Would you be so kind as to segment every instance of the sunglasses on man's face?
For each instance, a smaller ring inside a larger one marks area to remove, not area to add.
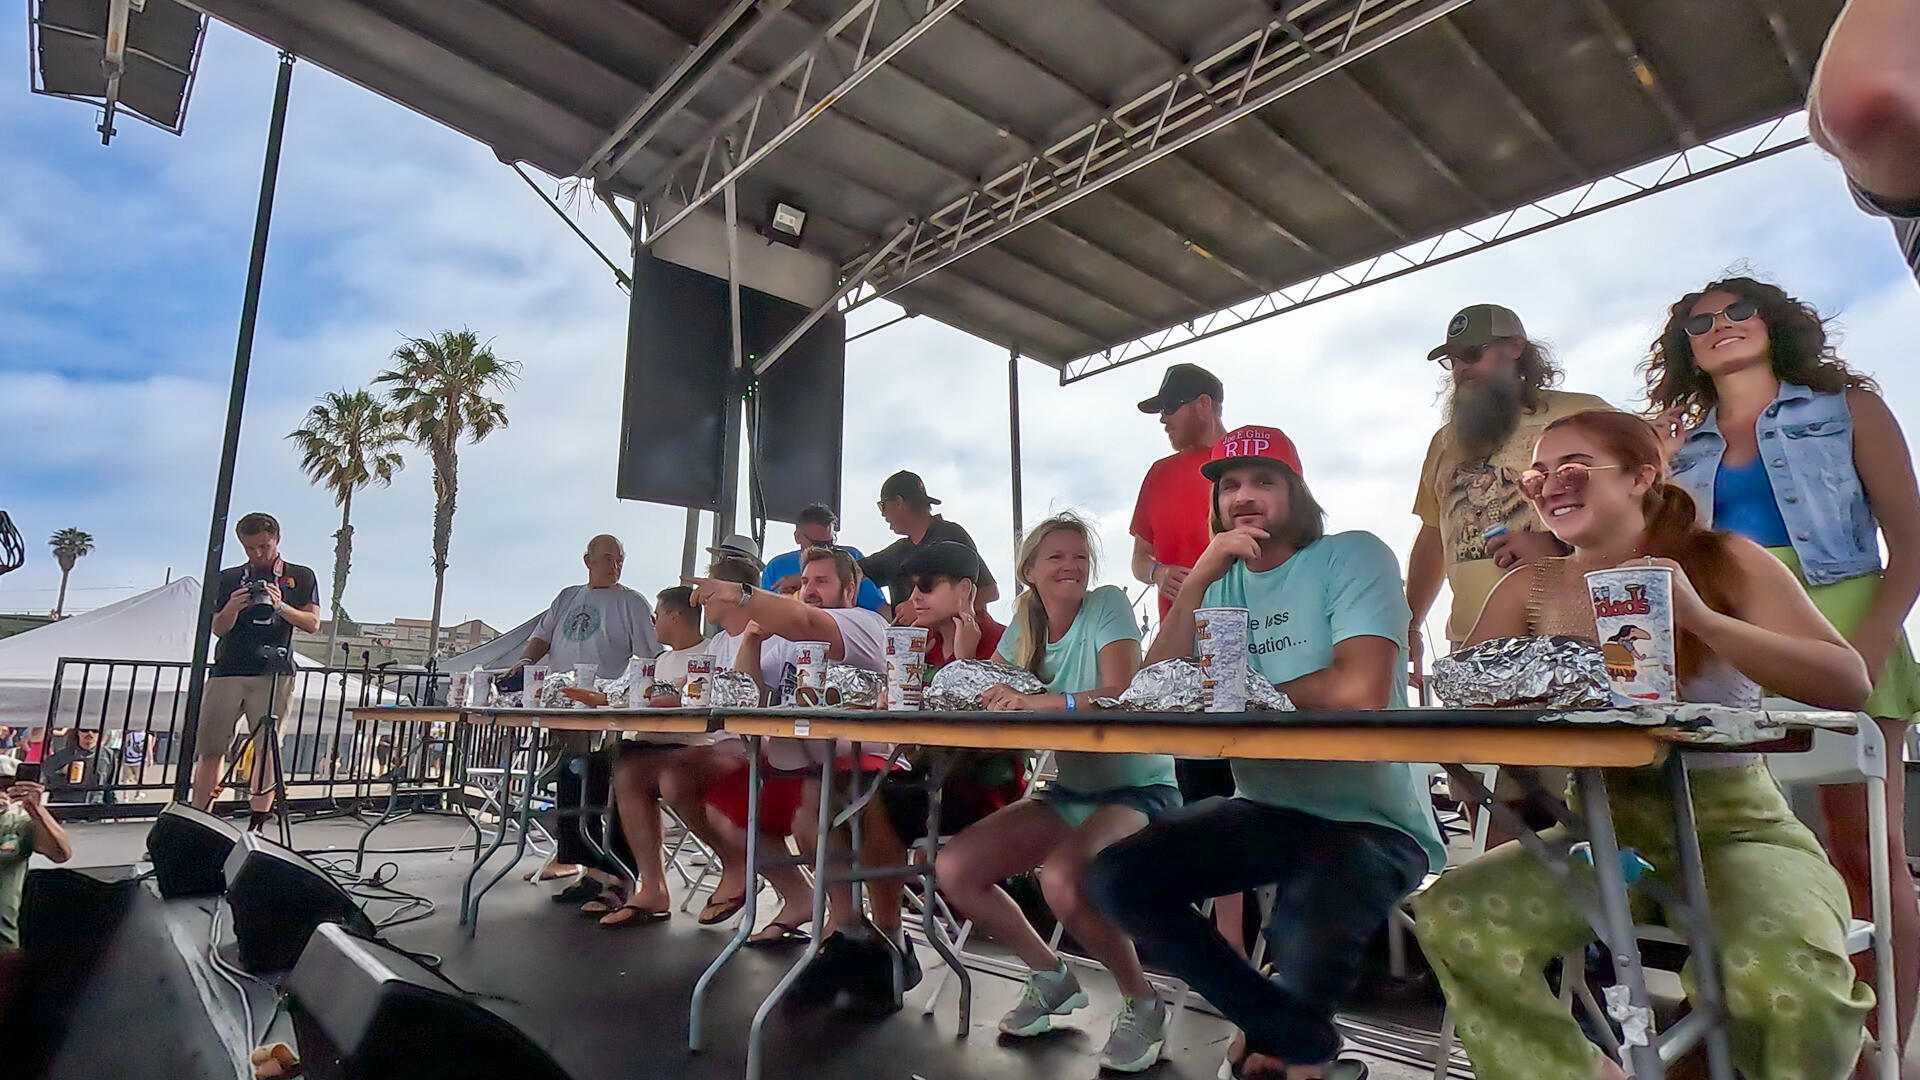
[[[1160,410],[1159,415],[1162,420],[1169,418],[1194,400],[1193,398],[1188,398],[1177,402],[1165,405]]]
[[[1757,312],[1757,304],[1748,300],[1737,300],[1720,311],[1692,315],[1681,324],[1687,336],[1696,337],[1704,336],[1712,331],[1718,317],[1724,315],[1729,324],[1743,322],[1755,316]]]
[[[1518,483],[1522,492],[1529,500],[1537,501],[1541,498],[1546,484],[1550,478],[1559,484],[1563,493],[1577,496],[1587,488],[1592,472],[1619,468],[1619,465],[1590,465],[1580,462],[1566,462],[1550,471],[1530,468],[1521,473]]]
[[[1459,354],[1445,353],[1435,359],[1443,371],[1451,371],[1457,368],[1470,368],[1479,363],[1486,355],[1486,345],[1463,350]]]
[[[936,575],[921,575],[913,579],[913,591],[917,593],[925,593],[930,595],[942,584],[946,582],[946,578]]]

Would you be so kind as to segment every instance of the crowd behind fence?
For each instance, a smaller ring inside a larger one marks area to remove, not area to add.
[[[51,804],[65,816],[136,816],[155,812],[170,799],[181,769],[192,769],[193,750],[183,745],[190,662],[62,657],[56,667],[47,711],[41,726],[0,728],[0,753],[19,762],[39,762]],[[431,704],[446,699],[447,675],[429,670],[391,670],[365,665],[358,667],[303,667],[287,678],[293,683],[289,705],[277,723],[282,772],[289,799],[300,805],[339,805],[386,797],[396,783],[412,795],[459,791],[464,785],[469,752],[477,764],[491,764],[498,751],[484,740],[463,746],[445,723],[372,724],[353,711],[374,704]],[[251,775],[249,741],[237,777]]]

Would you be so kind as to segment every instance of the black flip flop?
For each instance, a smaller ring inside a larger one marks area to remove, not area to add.
[[[744,893],[737,897],[725,902],[726,906],[717,914],[710,914],[720,902],[710,899],[698,915],[698,924],[708,926],[725,923],[745,907],[747,899]]]
[[[810,934],[799,925],[782,922],[772,922],[766,929],[779,930],[778,936],[770,938],[758,938],[750,936],[744,943],[748,947],[773,949],[805,945],[812,940]]]
[[[549,895],[554,903],[571,903],[576,904],[599,898],[610,888],[603,883],[584,877],[557,893]]]
[[[607,929],[620,929],[632,926],[653,924],[666,921],[671,918],[671,911],[642,909],[629,904],[626,904],[609,912],[598,921],[598,925]],[[634,913],[616,922],[608,922],[604,920],[621,912]]]
[[[1370,1070],[1366,1062],[1356,1059],[1338,1059],[1331,1063],[1325,1073],[1325,1080],[1367,1080]],[[1223,1060],[1219,1073],[1221,1080],[1279,1080],[1284,1074],[1284,1069],[1280,1071],[1265,1070],[1252,1074],[1245,1073],[1240,1065],[1235,1065],[1230,1060]]]

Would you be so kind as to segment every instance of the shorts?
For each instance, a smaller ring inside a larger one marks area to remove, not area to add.
[[[1092,793],[1080,793],[1052,784],[1034,790],[1028,798],[1051,807],[1070,827],[1076,828],[1083,824],[1101,807],[1111,805],[1123,806],[1139,811],[1151,821],[1167,811],[1180,807],[1182,803],[1181,791],[1173,785],[1158,785],[1122,788]]]
[[[1236,794],[1237,786],[1232,771],[1231,761],[1224,759],[1176,759],[1175,765],[1177,782],[1184,802],[1189,805],[1211,797],[1231,797]]]
[[[1026,759],[1024,755],[993,753],[966,755],[954,763],[943,786],[938,827],[942,836],[951,836],[1020,799],[1026,788]],[[910,845],[924,837],[930,792],[927,771],[918,768],[886,777],[878,796],[888,821],[902,842]]]
[[[229,751],[240,717],[246,716],[251,731],[257,735],[267,714],[269,693],[273,693],[272,712],[284,719],[289,708],[295,680],[292,676],[255,675],[251,676],[216,676],[206,680],[194,750],[198,757],[222,757]]]
[[[806,777],[771,775],[763,768],[760,804],[760,832],[763,837],[783,838],[791,834],[791,824],[803,801]],[[750,770],[743,761],[741,766],[710,787],[705,796],[707,804],[742,830],[747,827]]]

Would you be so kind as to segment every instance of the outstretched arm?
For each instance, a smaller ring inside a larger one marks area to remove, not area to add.
[[[1910,0],[1850,0],[1834,25],[1818,65],[1809,96],[1810,133],[1815,142],[1836,156],[1855,185],[1882,203],[1920,202],[1920,5]]]

